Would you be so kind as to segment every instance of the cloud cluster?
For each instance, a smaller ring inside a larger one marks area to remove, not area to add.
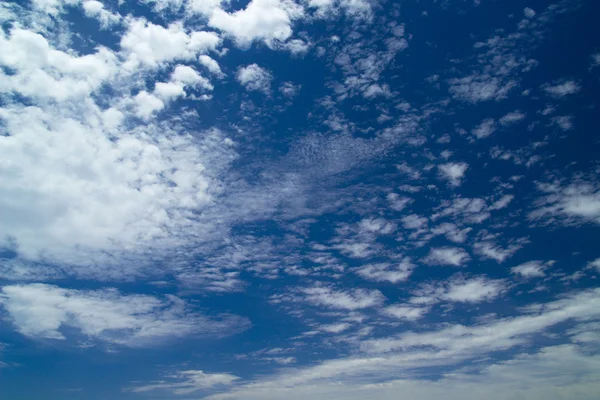
[[[239,317],[226,315],[217,319],[204,316],[200,313],[193,311],[185,301],[171,295],[161,298],[148,295],[130,295],[122,294],[115,289],[85,290],[64,289],[57,286],[44,284],[6,285],[0,290],[0,302],[19,332],[28,337],[64,340],[63,327],[75,328],[88,338],[103,342],[133,347],[154,345],[158,342],[167,341],[191,335],[220,336],[225,332],[236,333],[248,327],[248,321]]]

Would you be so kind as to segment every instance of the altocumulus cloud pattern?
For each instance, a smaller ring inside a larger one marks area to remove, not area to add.
[[[0,2],[0,398],[10,400],[219,400],[417,400],[593,400],[600,394],[600,144],[598,110],[600,103],[600,3],[593,0],[132,0],[22,0]]]

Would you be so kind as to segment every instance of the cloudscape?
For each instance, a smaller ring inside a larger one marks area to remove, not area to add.
[[[0,1],[0,398],[8,400],[400,400],[594,400],[600,392],[600,131],[600,2],[589,0],[71,0]]]

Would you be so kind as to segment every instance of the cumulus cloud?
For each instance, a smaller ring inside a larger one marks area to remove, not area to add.
[[[198,61],[211,73],[219,77],[223,77],[224,75],[217,61],[207,55],[201,55],[198,57]]]
[[[1,287],[0,302],[19,332],[28,337],[65,340],[63,331],[65,327],[75,328],[89,338],[111,343],[134,347],[149,345],[157,342],[193,335],[225,336],[245,329],[249,323],[243,318],[231,316],[224,316],[218,319],[206,317],[194,311],[182,300],[174,296],[167,296],[163,298],[148,295],[122,294],[114,289],[86,290],[67,289],[45,284],[30,284],[26,285],[12,285]]]
[[[460,267],[470,260],[471,258],[465,250],[461,248],[455,247],[440,247],[438,248],[432,248],[429,253],[422,261],[429,265],[439,265],[443,266],[447,265],[451,266]]]
[[[0,190],[0,247],[13,249],[21,261],[68,265],[60,269],[65,274],[105,277],[114,275],[114,263],[126,263],[131,267],[122,269],[119,274],[122,279],[130,278],[138,264],[132,257],[143,252],[171,248],[186,241],[180,234],[195,225],[199,234],[212,226],[200,223],[191,211],[208,207],[220,190],[214,172],[224,167],[223,161],[234,154],[219,131],[198,132],[195,138],[181,133],[176,125],[153,120],[155,114],[164,110],[172,99],[185,94],[184,88],[208,90],[212,86],[189,66],[176,65],[169,82],[156,85],[155,91],[134,89],[136,80],[131,78],[118,55],[102,46],[88,55],[56,50],[43,35],[20,29],[13,29],[8,36],[1,34],[0,66],[11,68],[15,73],[3,76],[0,89],[10,101],[3,103],[0,113],[6,134],[0,144],[0,155],[6,168],[1,170],[3,184]],[[142,41],[125,41],[132,45],[126,63],[133,57],[139,61],[153,63],[178,57],[189,48],[191,42],[179,27],[170,28],[169,35],[182,39],[184,46],[169,45],[169,38],[161,36],[164,29],[134,20],[125,36],[131,34]],[[27,265],[14,260],[2,262],[3,276],[26,274]],[[115,97],[98,99],[98,93],[105,90],[114,90]],[[35,268],[38,274],[47,274],[53,267],[45,269]],[[20,97],[28,99],[28,105],[13,100]],[[136,123],[135,118],[142,118],[147,124]],[[104,267],[95,269],[99,262]]]
[[[304,16],[304,8],[292,1],[284,0],[251,0],[244,9],[229,13],[209,2],[212,7],[206,6],[195,0],[192,4],[200,6],[191,8],[209,13],[208,25],[217,28],[227,35],[233,38],[240,47],[247,47],[255,41],[263,41],[268,45],[272,47],[276,46],[277,42],[284,42],[293,35],[292,22]]]
[[[468,164],[464,162],[452,162],[439,165],[438,168],[440,178],[448,181],[451,186],[460,186],[468,168],[469,168]]]
[[[197,55],[217,49],[221,42],[220,38],[215,32],[198,31],[188,34],[181,23],[174,23],[165,28],[142,19],[129,18],[127,22],[128,29],[121,39],[120,46],[129,58],[123,67],[132,70],[140,65],[154,67],[162,63],[169,62],[174,60],[191,59]]]
[[[271,82],[273,78],[272,73],[256,64],[251,64],[246,66],[238,68],[236,79],[249,91],[257,91],[262,92],[265,94],[269,94],[271,89]]]
[[[100,23],[102,28],[106,29],[116,24],[120,23],[122,19],[119,14],[115,14],[105,9],[104,4],[98,1],[94,0],[87,0],[82,3],[83,10],[86,16],[97,19]]]

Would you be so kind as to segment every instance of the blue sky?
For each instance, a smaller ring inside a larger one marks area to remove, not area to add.
[[[41,400],[338,399],[466,399],[594,399],[600,391],[600,250],[599,122],[600,62],[599,3],[590,0],[540,1],[449,0],[395,1],[369,0],[107,0],[35,0],[0,4],[0,398]]]

